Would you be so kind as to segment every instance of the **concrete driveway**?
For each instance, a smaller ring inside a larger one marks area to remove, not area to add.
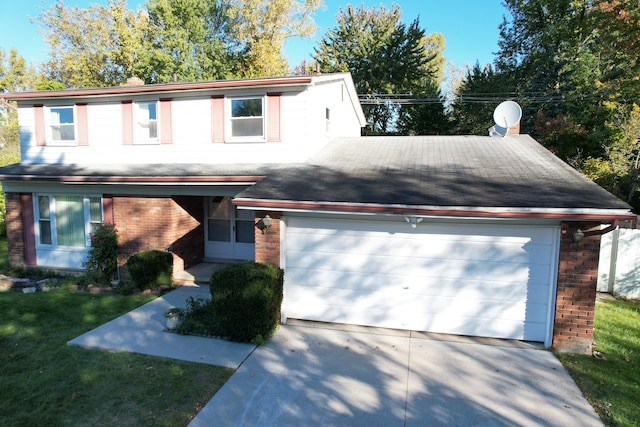
[[[603,426],[602,422],[552,352],[521,344],[496,341],[497,346],[454,338],[450,341],[435,340],[423,334],[362,328],[348,331],[309,327],[314,323],[298,325],[285,325],[267,344],[256,349],[190,424],[191,427],[218,426],[470,426]]]
[[[184,286],[72,340],[67,344],[111,351],[127,351],[200,363],[237,368],[236,372],[192,421],[190,427],[233,426],[243,427],[292,426],[499,426],[603,426],[599,418],[553,353],[525,343],[509,341],[449,336],[402,331],[305,322],[284,324],[265,346],[235,343],[209,338],[163,333],[165,322],[162,312],[170,306],[184,307],[188,297],[209,297],[209,286]]]

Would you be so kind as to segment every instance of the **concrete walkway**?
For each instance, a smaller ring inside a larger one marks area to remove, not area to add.
[[[190,427],[221,426],[440,426],[603,426],[602,422],[553,353],[523,343],[453,337],[448,341],[433,339],[445,337],[412,332],[352,327],[343,330],[307,322],[285,325],[262,347],[205,338],[186,337],[164,332],[163,310],[171,306],[183,306],[188,296],[209,296],[207,287],[190,286],[180,288],[73,340],[69,344],[115,351],[132,351],[159,356],[230,367],[239,369],[190,423]]]
[[[187,299],[191,297],[210,298],[209,285],[183,286],[68,342],[68,345],[76,345],[81,347],[111,351],[126,351],[155,356],[227,367],[237,369],[256,347],[252,344],[235,343],[222,340],[191,336],[185,336],[165,331],[166,321],[163,315],[164,310],[171,307],[185,308]]]

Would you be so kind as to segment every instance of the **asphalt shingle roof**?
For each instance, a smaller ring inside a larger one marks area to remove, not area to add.
[[[253,164],[154,164],[86,165],[20,164],[0,168],[0,180],[63,180],[70,177],[77,181],[110,182],[125,182],[142,178],[161,182],[222,181],[242,177],[266,177],[239,194],[239,198],[260,200],[405,206],[475,208],[587,209],[628,210],[629,206],[563,162],[526,134],[503,138],[472,136],[360,137],[335,139],[304,164],[283,165]]]
[[[582,175],[559,159],[526,134],[504,138],[473,136],[361,137],[336,139],[310,160],[306,165],[284,170],[272,175],[237,196],[243,198],[320,202],[334,202],[414,206],[551,208],[570,209],[629,209],[628,205]]]

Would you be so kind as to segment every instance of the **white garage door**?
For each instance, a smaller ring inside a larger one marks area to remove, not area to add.
[[[285,242],[285,298],[283,308],[285,317],[303,319],[465,335],[544,341],[549,332],[551,294],[556,274],[558,227],[552,226],[514,225],[506,222],[499,225],[421,222],[414,230],[402,218],[393,222],[368,220],[360,221],[289,217],[286,221]]]

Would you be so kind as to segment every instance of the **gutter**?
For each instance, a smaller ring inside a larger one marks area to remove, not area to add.
[[[171,83],[135,86],[119,86],[104,88],[97,88],[62,90],[46,91],[24,92],[5,94],[5,99],[16,100],[39,100],[59,98],[71,98],[101,96],[112,96],[138,94],[145,94],[172,92],[186,92],[216,90],[271,87],[275,86],[286,87],[312,84],[314,78],[306,76],[299,77],[292,76],[290,77],[258,78],[252,79],[223,80],[189,83]]]
[[[240,209],[263,210],[270,210],[286,212],[310,212],[323,213],[377,215],[396,215],[453,217],[482,218],[525,219],[523,218],[568,220],[577,221],[615,221],[627,219],[634,219],[635,215],[627,211],[605,210],[595,211],[587,209],[578,209],[574,210],[564,209],[544,209],[500,208],[481,207],[475,208],[467,207],[424,206],[342,203],[338,202],[280,201],[260,199],[236,198],[231,201]]]

